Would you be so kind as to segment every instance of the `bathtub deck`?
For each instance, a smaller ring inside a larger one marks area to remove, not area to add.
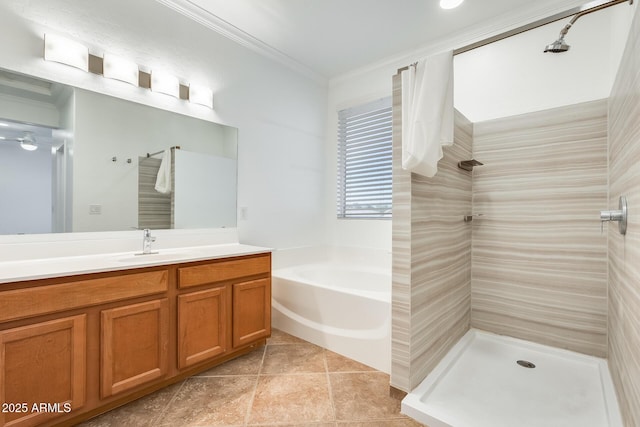
[[[402,401],[402,412],[431,427],[540,427],[622,427],[615,395],[605,360],[471,329],[421,385]],[[537,366],[531,369],[519,366],[516,360],[525,360],[533,363]]]

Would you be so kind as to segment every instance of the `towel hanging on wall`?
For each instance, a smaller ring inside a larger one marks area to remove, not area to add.
[[[453,144],[454,117],[453,98],[453,51],[448,51],[427,58],[418,62],[402,72],[402,168],[427,177],[433,177],[437,171],[437,163],[443,156],[442,146],[449,146]]]
[[[162,159],[161,163],[156,180],[155,186],[155,190],[161,193],[166,194],[171,192],[171,149],[164,150]]]

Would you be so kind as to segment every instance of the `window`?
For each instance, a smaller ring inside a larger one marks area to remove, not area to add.
[[[390,219],[392,203],[392,116],[391,97],[340,111],[338,115],[338,161],[337,194],[337,218]]]

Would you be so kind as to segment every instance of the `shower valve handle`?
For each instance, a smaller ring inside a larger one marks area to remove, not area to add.
[[[628,212],[627,201],[625,196],[621,196],[619,200],[619,210],[606,210],[600,211],[601,228],[601,232],[605,231],[604,230],[604,223],[608,221],[615,221],[619,223],[619,230],[622,235],[626,234]]]

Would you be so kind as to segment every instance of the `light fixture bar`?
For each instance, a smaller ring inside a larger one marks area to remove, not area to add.
[[[50,34],[45,34],[44,42],[44,59],[50,61],[61,63],[78,68],[86,72],[88,71],[88,65],[89,55],[87,47],[77,42],[58,36]]]
[[[104,77],[118,80],[126,82],[135,86],[138,86],[139,80],[139,72],[138,65],[132,61],[126,59],[119,56],[108,53],[105,53],[103,60],[103,73]]]
[[[191,103],[207,106],[206,107],[213,109],[213,93],[211,89],[205,86],[191,84],[189,88],[188,98]]]
[[[180,97],[180,84],[178,78],[169,73],[162,71],[151,71],[151,85],[150,89],[154,92],[162,93],[178,98]]]
[[[136,63],[106,52],[103,58],[89,53],[88,48],[81,44],[55,35],[45,34],[45,48],[44,56],[45,60],[63,63],[104,77],[123,81],[142,88],[149,89],[155,92],[167,94],[192,103],[204,105],[213,110],[213,91],[206,86],[181,84],[178,78],[161,70],[150,72],[141,71]]]

